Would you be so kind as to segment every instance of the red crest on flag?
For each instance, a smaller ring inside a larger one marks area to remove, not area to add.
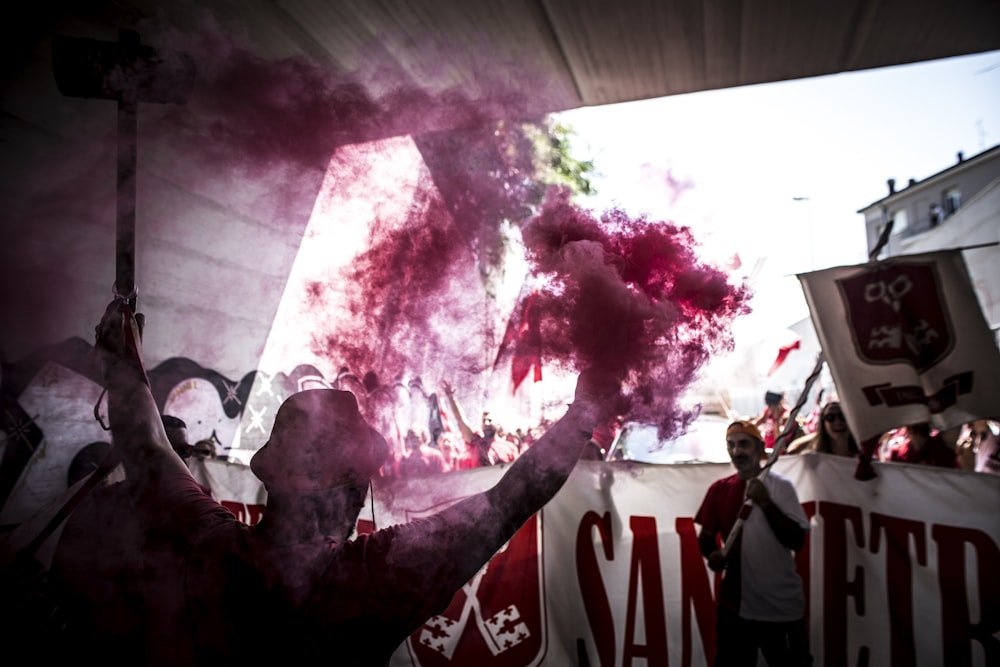
[[[938,363],[951,352],[955,344],[952,323],[944,306],[935,264],[914,262],[880,266],[836,281],[848,316],[850,330],[857,355],[868,364],[885,364],[908,363],[921,373]]]

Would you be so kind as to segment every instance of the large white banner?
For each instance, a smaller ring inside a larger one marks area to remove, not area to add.
[[[714,652],[715,594],[719,581],[706,567],[697,545],[693,517],[710,483],[733,472],[732,465],[717,463],[663,465],[583,461],[554,500],[532,518],[454,598],[449,608],[425,623],[393,654],[392,667],[657,666],[709,666]],[[774,469],[792,480],[812,527],[797,563],[807,591],[810,640],[816,667],[880,666],[899,667],[987,667],[1000,664],[1000,476],[901,463],[874,463],[878,477],[864,482],[854,478],[855,459],[813,453],[779,458]],[[428,477],[377,482],[357,524],[360,532],[415,520],[493,485],[509,466],[495,466]],[[246,466],[207,460],[204,480],[214,483],[213,494],[247,523],[255,524],[266,510],[261,486]]]
[[[899,426],[926,421],[941,431],[973,420],[1000,417],[1000,352],[979,306],[961,251],[953,250],[904,256],[858,266],[840,267],[799,275],[817,333],[852,431],[862,442]]]
[[[426,623],[394,654],[395,667],[569,665],[616,666],[709,665],[713,653],[716,581],[698,550],[693,517],[710,482],[734,472],[729,464],[664,465],[581,462],[568,483],[454,599],[449,609]],[[878,477],[869,481],[854,480],[855,460],[819,454],[779,458],[775,469],[792,479],[813,528],[798,561],[808,594],[810,639],[817,666],[878,665],[894,666],[995,665],[1000,662],[1000,522],[1000,476],[903,464],[877,463]],[[374,505],[362,513],[361,529],[410,521],[493,484],[506,468],[493,467],[374,486]]]
[[[554,500],[532,518],[454,598],[449,608],[425,623],[393,654],[392,667],[655,666],[711,666],[714,641],[716,575],[708,570],[697,546],[693,517],[710,483],[734,472],[728,463],[658,465],[583,461]],[[807,592],[810,639],[816,667],[921,667],[954,666],[987,667],[1000,664],[1000,476],[901,463],[874,463],[878,476],[868,482],[854,479],[855,459],[813,453],[779,458],[774,469],[792,480],[812,528],[797,561]],[[420,478],[377,481],[357,524],[359,532],[415,520],[493,485],[509,466],[495,466]],[[262,487],[247,466],[208,460],[201,471],[218,499],[248,524],[256,523],[267,509]]]

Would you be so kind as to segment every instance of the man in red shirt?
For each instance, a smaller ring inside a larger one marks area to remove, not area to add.
[[[760,479],[765,443],[755,424],[749,421],[735,421],[728,427],[726,438],[728,453],[737,472],[711,485],[695,517],[700,526],[699,545],[712,571],[724,572],[718,596],[715,667],[741,666],[756,667],[758,649],[771,667],[812,665],[812,660],[806,638],[804,589],[795,567],[793,552],[802,548],[810,524],[788,479],[772,471]],[[739,516],[748,509],[741,530],[728,554],[723,554],[720,546],[732,530]],[[753,505],[743,507],[749,498]]]

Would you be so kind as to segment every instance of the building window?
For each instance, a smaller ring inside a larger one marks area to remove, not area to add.
[[[944,207],[946,215],[950,215],[956,212],[961,207],[961,191],[957,188],[949,188],[944,194]]]
[[[892,231],[893,234],[898,234],[902,232],[907,228],[908,222],[907,213],[906,209],[899,209],[892,213],[893,228]]]
[[[929,225],[931,228],[935,227],[943,221],[945,217],[944,211],[938,203],[935,202],[930,204],[929,215]]]

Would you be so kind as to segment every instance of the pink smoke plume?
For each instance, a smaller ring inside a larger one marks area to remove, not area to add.
[[[682,408],[679,400],[712,354],[729,350],[734,346],[730,326],[734,318],[749,311],[749,287],[730,284],[724,271],[698,260],[696,243],[690,229],[666,222],[630,217],[618,208],[605,212],[600,219],[570,203],[564,191],[549,198],[540,213],[523,230],[524,241],[537,276],[544,280],[534,304],[540,319],[541,355],[545,362],[579,370],[594,364],[627,371],[621,414],[625,419],[657,424],[662,438],[679,433],[696,415]]]
[[[351,315],[346,326],[316,334],[335,368],[345,364],[358,373],[376,369],[387,380],[404,373],[430,374],[427,367],[444,357],[455,371],[482,372],[493,360],[471,353],[469,342],[491,339],[473,300],[454,286],[473,283],[480,288],[500,265],[500,221],[524,221],[534,203],[528,142],[508,119],[531,118],[535,109],[565,108],[564,102],[528,99],[507,82],[482,75],[474,92],[457,86],[432,89],[397,69],[389,75],[374,52],[363,71],[344,72],[302,57],[266,59],[207,17],[200,28],[186,32],[143,29],[144,42],[190,55],[196,62],[197,82],[187,105],[143,106],[140,110],[140,215],[155,211],[156,219],[143,219],[145,234],[155,225],[188,226],[186,208],[171,209],[174,188],[219,203],[229,213],[303,229],[331,156],[340,146],[364,144],[379,151],[377,138],[412,135],[427,168],[426,186],[414,202],[404,229],[372,227],[371,244],[346,276]],[[676,401],[709,356],[731,345],[727,324],[748,307],[746,289],[728,284],[724,274],[698,262],[691,231],[665,223],[629,219],[622,211],[609,211],[600,220],[555,196],[523,231],[536,274],[548,279],[536,300],[543,361],[576,369],[592,363],[617,364],[629,370],[628,417],[651,419],[672,430],[687,420]],[[74,238],[68,221],[57,234],[41,221],[113,220],[108,177],[93,189],[94,173],[113,174],[113,126],[107,101],[90,103],[107,133],[80,133],[94,140],[93,150],[70,150],[59,181],[52,180],[51,156],[42,156],[32,173],[47,179],[19,208],[32,213],[33,226],[51,236]],[[111,264],[105,246],[85,249],[72,246],[81,263]],[[522,72],[517,90],[548,94],[539,73]],[[312,284],[301,297],[321,302],[326,285]],[[241,246],[240,253],[270,254],[272,247]],[[461,326],[479,327],[475,340]],[[92,154],[104,157],[97,169]],[[689,184],[669,182],[678,191]],[[204,248],[219,254],[229,248]],[[240,284],[228,290],[241,295]],[[498,131],[496,120],[508,120]]]

